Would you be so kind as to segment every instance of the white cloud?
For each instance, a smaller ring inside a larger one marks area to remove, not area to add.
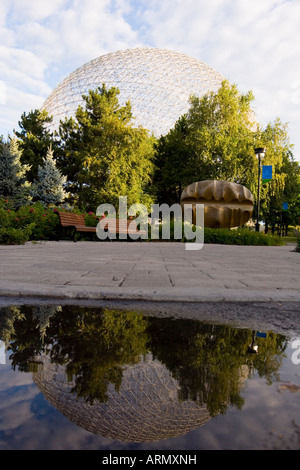
[[[38,0],[40,1],[32,0],[12,0],[11,3],[12,11],[11,15],[14,22],[23,22],[27,20],[34,21],[40,21],[45,19],[54,14],[55,14],[68,4],[68,0]]]
[[[296,98],[298,91],[294,86],[300,79],[299,45],[300,41],[300,0],[215,0],[211,1],[203,0],[107,0],[50,0],[1,0],[0,22],[1,66],[0,81],[4,82],[8,76],[14,89],[29,95],[26,109],[15,108],[8,110],[6,105],[0,103],[0,118],[3,123],[5,114],[19,116],[24,111],[32,109],[30,100],[34,94],[46,99],[48,90],[52,89],[68,74],[84,63],[102,54],[143,45],[176,50],[197,58],[213,67],[238,86],[241,91],[254,90],[257,119],[265,124],[279,116],[285,122],[290,122],[291,141],[298,141],[297,148],[300,153],[300,139],[297,128],[300,118],[300,104]]]
[[[258,120],[264,125],[272,121],[278,116],[285,122],[290,122],[291,141],[295,143],[300,153],[300,142],[297,129],[300,118],[300,104],[294,98],[293,84],[300,79],[299,45],[300,41],[300,5],[298,0],[254,0],[250,2],[243,0],[219,0],[211,2],[204,0],[188,0],[184,2],[171,0],[154,1],[150,3],[144,14],[144,20],[147,24],[147,38],[155,46],[176,49],[198,58],[215,68],[233,83],[236,83],[241,91],[253,90],[255,97],[255,104]]]

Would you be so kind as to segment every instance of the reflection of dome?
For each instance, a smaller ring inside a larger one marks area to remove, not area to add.
[[[136,119],[135,125],[140,125],[157,135],[165,134],[172,128],[179,117],[188,111],[190,95],[202,96],[209,91],[217,91],[224,77],[209,66],[184,54],[173,51],[151,48],[138,48],[130,50],[125,50],[101,56],[82,66],[65,78],[50,95],[43,106],[53,118],[53,129],[58,127],[59,121],[67,117],[74,116],[78,105],[83,104],[82,95],[87,94],[90,89],[94,90],[104,83],[107,88],[116,87],[120,89],[119,102],[123,105],[127,100],[131,102],[133,115]]]
[[[39,389],[51,404],[71,421],[90,432],[112,439],[135,442],[155,441],[179,436],[197,428],[204,424],[210,419],[210,415],[204,406],[200,406],[191,400],[183,401],[178,401],[178,394],[179,386],[177,381],[173,379],[167,368],[158,361],[148,357],[138,364],[124,367],[122,383],[118,393],[111,384],[108,388],[108,400],[104,403],[96,402],[90,405],[70,391],[74,383],[68,381],[63,367],[51,363],[49,358],[42,357],[43,365],[40,371],[34,374],[33,379]]]

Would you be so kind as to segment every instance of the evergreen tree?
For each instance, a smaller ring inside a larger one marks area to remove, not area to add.
[[[17,209],[29,199],[29,188],[30,186],[26,180],[26,172],[29,168],[21,164],[21,159],[22,153],[19,147],[19,144],[15,136],[13,138],[9,138],[9,142],[0,141],[0,197],[12,199]]]
[[[27,169],[26,175],[28,182],[34,182],[38,176],[38,169],[39,165],[42,165],[44,157],[50,145],[54,146],[55,145],[52,133],[47,129],[47,125],[52,122],[52,117],[48,116],[47,112],[44,110],[35,109],[27,114],[23,113],[19,122],[20,132],[15,132],[20,142],[20,149],[22,150],[21,163],[24,165],[29,165]]]
[[[66,179],[61,173],[57,167],[53,157],[53,151],[51,146],[50,146],[43,164],[38,167],[38,178],[32,186],[32,191],[31,191],[34,201],[39,201],[46,206],[51,205],[55,205],[62,202],[65,198],[66,194],[64,190],[64,186]]]

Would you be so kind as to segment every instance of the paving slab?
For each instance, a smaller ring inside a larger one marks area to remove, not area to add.
[[[180,302],[231,302],[252,301],[300,302],[300,256],[291,245],[275,247],[216,245],[205,244],[201,250],[189,251],[185,249],[185,244],[175,242],[80,242],[76,243],[67,241],[50,242],[27,243],[20,246],[0,246],[0,296],[18,297],[23,296],[74,299],[111,299]]]

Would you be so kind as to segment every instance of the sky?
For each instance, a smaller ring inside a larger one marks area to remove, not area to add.
[[[243,93],[252,90],[255,98],[253,105],[257,121],[264,127],[279,117],[283,123],[287,123],[295,159],[300,162],[300,0],[197,0],[0,0],[0,132],[5,138],[15,130],[23,112],[29,112],[40,107],[51,92],[67,75],[82,65],[104,54],[137,47],[154,47],[182,52],[207,64],[219,72]]]

